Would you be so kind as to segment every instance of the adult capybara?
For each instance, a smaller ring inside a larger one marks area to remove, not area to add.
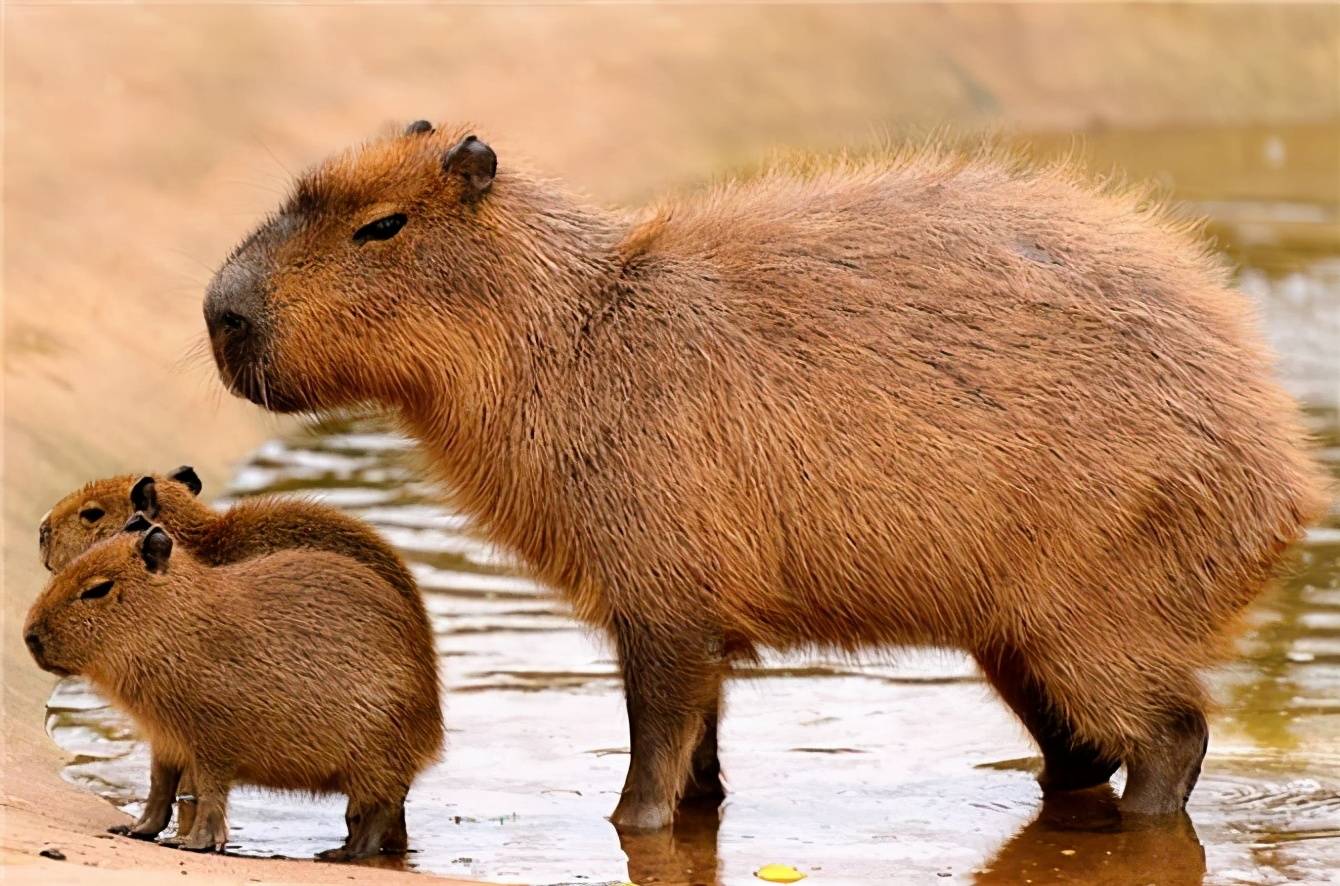
[[[121,475],[93,481],[62,498],[40,521],[39,543],[43,564],[51,571],[59,570],[97,541],[118,533],[134,513],[139,512],[163,527],[175,540],[208,565],[221,565],[276,551],[297,548],[321,549],[349,556],[368,565],[411,598],[420,598],[417,583],[399,555],[371,526],[332,507],[308,500],[269,496],[250,497],[221,512],[198,500],[203,485],[192,467],[184,465],[164,475]]]
[[[348,795],[348,840],[321,857],[340,860],[407,848],[403,803],[411,782],[440,752],[443,736],[433,641],[413,602],[374,571],[349,557],[313,550],[289,550],[222,567],[209,567],[174,546],[168,533],[137,515],[120,535],[101,541],[56,574],[30,611],[24,627],[25,641],[39,665],[58,674],[82,674],[110,701],[130,714],[152,745],[151,785],[146,809],[128,833],[150,840],[167,826],[179,778],[186,771],[193,776],[200,803],[193,827],[180,845],[195,851],[222,850],[227,838],[227,796],[232,783]]]
[[[680,796],[720,796],[715,740],[723,670],[761,647],[854,650],[904,643],[966,648],[1041,745],[1048,789],[1100,784],[1124,761],[1126,811],[1161,814],[1181,808],[1198,775],[1207,733],[1199,669],[1220,657],[1231,625],[1322,505],[1319,473],[1306,451],[1295,406],[1276,386],[1243,299],[1193,236],[1132,196],[1089,189],[1064,170],[1029,171],[1007,160],[924,151],[873,159],[796,164],[664,204],[635,220],[590,206],[498,159],[485,143],[461,130],[415,125],[328,161],[298,181],[294,195],[231,254],[208,289],[204,311],[220,373],[231,390],[275,411],[318,410],[370,402],[392,407],[430,453],[453,501],[491,541],[514,553],[614,640],[625,680],[633,755],[614,823],[627,828],[665,827]]]

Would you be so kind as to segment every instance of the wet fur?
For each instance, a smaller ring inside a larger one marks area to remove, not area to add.
[[[129,832],[150,839],[166,825],[178,777],[191,773],[201,806],[182,845],[197,850],[221,849],[226,839],[226,802],[229,785],[239,783],[349,796],[350,838],[333,858],[404,849],[403,799],[416,774],[438,757],[443,738],[435,653],[422,608],[367,567],[347,557],[319,551],[284,551],[221,567],[208,567],[183,550],[174,550],[164,572],[149,572],[140,558],[141,535],[125,533],[96,544],[54,576],[30,612],[24,630],[41,638],[45,664],[87,677],[98,691],[133,718],[153,749],[153,778],[147,813]],[[96,600],[77,599],[81,589],[104,578],[115,580],[111,594]],[[378,820],[357,827],[359,816]]]
[[[1093,189],[1064,168],[1028,169],[1006,158],[926,150],[860,160],[787,165],[627,216],[592,208],[501,159],[498,177],[482,200],[467,200],[439,160],[464,130],[382,139],[329,161],[299,181],[295,196],[232,255],[212,287],[206,311],[233,303],[257,321],[253,353],[214,348],[226,384],[273,409],[327,409],[366,401],[395,407],[428,454],[454,505],[615,640],[627,686],[633,754],[616,824],[662,828],[697,771],[728,663],[762,648],[858,650],[911,643],[969,650],[1038,738],[1059,782],[1102,782],[1120,761],[1132,769],[1131,812],[1168,812],[1184,803],[1204,749],[1206,696],[1196,672],[1222,658],[1235,622],[1325,503],[1321,475],[1308,453],[1295,405],[1277,386],[1244,300],[1192,232],[1134,194]],[[389,210],[411,219],[394,240],[353,247],[349,231]]]

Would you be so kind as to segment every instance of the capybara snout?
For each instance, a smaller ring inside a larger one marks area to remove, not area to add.
[[[123,632],[133,631],[145,596],[160,592],[151,574],[162,571],[173,542],[159,527],[149,533],[115,537],[107,548],[96,550],[55,575],[30,609],[23,631],[26,645],[41,668],[62,675],[85,672]]]

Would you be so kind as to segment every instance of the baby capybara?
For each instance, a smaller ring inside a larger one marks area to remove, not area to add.
[[[200,801],[195,823],[180,845],[196,851],[222,850],[227,840],[226,809],[230,785],[243,782],[274,788],[348,795],[348,836],[343,846],[321,855],[339,861],[407,848],[403,803],[413,778],[436,758],[444,740],[432,637],[413,602],[374,571],[351,558],[315,550],[282,551],[227,566],[209,567],[173,545],[172,537],[137,514],[123,533],[99,542],[55,574],[30,611],[24,627],[25,641],[40,667],[58,674],[79,674],[133,718],[152,745],[151,791],[143,814],[128,833],[150,840],[166,827],[180,776],[190,772]]]
[[[120,531],[133,514],[139,513],[156,522],[204,564],[217,566],[287,549],[310,548],[346,555],[365,563],[412,600],[425,625],[428,621],[414,577],[394,549],[369,525],[334,508],[311,501],[283,497],[261,496],[246,499],[221,512],[199,500],[202,484],[195,470],[186,464],[164,475],[123,475],[92,481],[58,501],[42,520],[39,529],[39,546],[43,563],[52,572],[62,568],[91,545]],[[190,832],[194,822],[196,792],[189,771],[182,776],[177,826],[180,833]]]
[[[400,556],[371,526],[332,507],[308,500],[269,496],[248,497],[224,511],[217,511],[198,499],[203,485],[193,468],[184,465],[164,475],[121,475],[93,481],[62,498],[40,521],[39,543],[43,564],[51,571],[59,570],[94,543],[117,533],[136,511],[162,527],[197,558],[210,565],[221,565],[268,553],[295,548],[312,548],[342,554],[364,562],[409,596],[419,598],[419,588]]]
[[[220,374],[231,390],[275,411],[323,410],[370,402],[393,408],[430,454],[456,506],[613,638],[624,677],[633,753],[614,823],[630,829],[667,826],[681,796],[720,797],[716,749],[721,679],[730,662],[763,647],[858,650],[906,643],[967,649],[1041,746],[1048,790],[1104,783],[1121,762],[1129,772],[1122,808],[1131,813],[1168,813],[1184,806],[1206,748],[1205,694],[1197,672],[1222,656],[1231,627],[1323,504],[1320,474],[1308,455],[1295,404],[1277,387],[1244,299],[1186,227],[1132,195],[1089,188],[1064,169],[1032,170],[992,155],[961,159],[940,151],[784,166],[628,217],[593,207],[504,162],[477,137],[420,123],[332,159],[299,179],[292,197],[233,252],[210,285],[203,308]]]

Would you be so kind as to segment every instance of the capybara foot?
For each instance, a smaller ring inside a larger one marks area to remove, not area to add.
[[[225,826],[211,827],[208,821],[198,821],[196,826],[186,838],[173,842],[177,848],[195,852],[223,852],[227,841],[227,830]]]
[[[1076,748],[1065,756],[1053,755],[1045,758],[1044,767],[1038,779],[1044,795],[1056,793],[1086,790],[1107,783],[1120,765],[1120,760],[1105,759],[1100,753],[1087,748]]]
[[[1183,810],[1197,781],[1208,744],[1208,729],[1204,715],[1198,709],[1178,714],[1165,730],[1165,739],[1156,746],[1136,751],[1127,762],[1128,780],[1120,805],[1123,815],[1165,815],[1177,813]]]
[[[630,832],[644,832],[660,830],[669,827],[673,822],[673,812],[667,804],[650,801],[636,801],[626,795],[621,799],[610,820],[618,830]]]
[[[362,801],[358,803],[351,799],[346,812],[348,835],[343,846],[319,853],[316,857],[320,861],[343,862],[379,855],[383,850],[397,854],[407,850],[407,836],[405,827],[403,801],[391,803]]]
[[[194,835],[183,840],[174,841],[170,844],[175,848],[193,852],[207,853],[211,852],[224,853],[225,843],[210,837],[199,838]]]
[[[365,850],[360,852],[346,845],[321,852],[316,855],[316,860],[327,862],[349,862],[373,856],[378,854],[378,850]]]
[[[146,828],[142,829],[137,825],[127,825],[124,824],[112,826],[107,829],[108,833],[148,841],[153,841],[160,831]]]

